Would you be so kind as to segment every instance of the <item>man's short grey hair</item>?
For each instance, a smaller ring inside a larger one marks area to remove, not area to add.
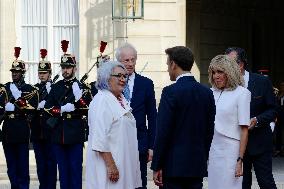
[[[118,48],[117,49],[115,54],[117,61],[120,61],[121,63],[121,53],[124,49],[128,49],[132,50],[135,56],[136,59],[137,57],[137,51],[134,46],[129,43],[124,43],[123,45]]]
[[[115,67],[120,67],[126,71],[126,67],[125,69],[124,65],[117,61],[108,61],[103,63],[102,63],[98,69],[97,76],[96,87],[98,90],[102,90],[107,89],[105,90],[110,90],[109,81],[111,74],[113,74],[113,71]]]

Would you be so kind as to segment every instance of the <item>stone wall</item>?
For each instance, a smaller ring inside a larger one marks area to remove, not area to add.
[[[14,47],[16,43],[15,20],[15,12],[14,1],[12,0],[1,0],[0,3],[0,82],[3,83],[7,82],[7,81],[11,80],[11,75],[9,70],[11,67],[12,63],[14,59]]]
[[[186,0],[145,0],[144,9],[144,19],[138,20],[127,20],[127,24],[125,20],[112,20],[112,0],[81,0],[79,6],[80,22],[79,20],[80,38],[80,47],[79,45],[80,54],[79,77],[82,77],[85,72],[93,65],[99,53],[99,44],[101,40],[107,41],[108,45],[105,54],[111,55],[112,59],[116,48],[125,41],[133,44],[138,50],[137,72],[152,79],[155,85],[156,95],[157,100],[159,101],[162,88],[170,83],[167,71],[166,62],[165,49],[176,45],[185,45],[185,20]],[[16,44],[15,13],[15,0],[0,0],[0,68],[1,72],[0,77],[0,82],[4,83],[11,80],[9,69],[14,58],[13,53],[13,48]],[[89,82],[95,80],[96,76],[96,68],[90,73]]]
[[[86,1],[81,1],[80,8],[80,55],[81,63],[80,68],[82,74],[95,62],[98,51],[100,41],[103,40],[109,42],[105,52],[113,58],[115,50],[117,47],[126,41],[134,45],[138,52],[138,58],[136,67],[136,71],[147,77],[151,78],[154,82],[157,101],[159,101],[162,88],[170,83],[167,71],[165,49],[177,45],[185,45],[185,16],[186,0],[145,0],[144,9],[144,19],[130,20],[111,20],[111,0],[105,0],[97,1],[91,0]],[[95,80],[96,75],[96,71],[94,70],[91,75],[89,81]]]

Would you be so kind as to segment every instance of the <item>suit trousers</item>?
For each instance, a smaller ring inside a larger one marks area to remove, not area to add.
[[[53,144],[54,153],[56,154],[56,158],[58,166],[59,172],[60,188],[63,189],[82,189],[82,174],[83,152],[83,144]]]
[[[11,189],[29,189],[29,184],[30,180],[29,173],[29,144],[27,143],[3,143],[4,154],[5,154],[7,166],[7,171],[8,175],[11,185]]]
[[[160,187],[160,189],[202,189],[203,185],[203,178],[201,177],[185,177],[181,178],[179,177],[173,178],[167,177],[163,177],[163,187]]]
[[[258,184],[260,188],[261,189],[276,189],[276,185],[273,177],[272,170],[272,151],[268,151],[258,155],[253,155],[245,154],[244,158],[243,167],[243,181],[242,188],[245,189],[251,189],[252,181],[252,167],[253,165]]]
[[[147,189],[147,167],[148,157],[148,153],[140,153],[139,151],[140,170],[141,172],[142,187],[136,188],[139,189]]]
[[[52,146],[51,144],[44,142],[33,142],[33,145],[35,156],[37,167],[37,171],[38,179],[40,184],[39,189],[56,189],[57,175],[57,167],[55,154],[53,153]]]

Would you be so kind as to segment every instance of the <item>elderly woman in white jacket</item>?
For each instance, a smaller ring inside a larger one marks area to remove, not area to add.
[[[95,96],[90,104],[88,114],[89,134],[87,151],[86,170],[86,189],[132,189],[142,186],[141,182],[139,162],[138,148],[135,117],[132,115],[130,106],[125,99],[122,93],[123,90],[128,77],[126,69],[121,63],[114,61],[110,61],[102,64],[98,70],[97,80],[96,85],[98,92]]]
[[[248,138],[248,126],[250,122],[250,107],[251,93],[244,87],[244,80],[241,74],[239,67],[235,61],[226,55],[219,55],[212,59],[208,70],[209,76],[209,81],[212,85],[213,94],[215,99],[216,110],[215,121],[215,129],[209,155],[208,176],[208,189],[242,189],[242,177],[243,172],[242,167],[242,162],[246,147]]]

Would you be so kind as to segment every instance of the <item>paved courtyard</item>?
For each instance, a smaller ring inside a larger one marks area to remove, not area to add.
[[[274,158],[273,161],[273,172],[275,180],[277,184],[277,188],[280,189],[284,189],[284,158]],[[1,144],[0,149],[0,189],[10,189],[10,186],[6,171],[7,171],[2,146]],[[30,174],[31,180],[30,185],[30,189],[38,189],[39,186],[36,173],[36,168],[35,163],[34,154],[32,150],[30,150]],[[152,180],[152,172],[149,168],[148,171],[148,189],[159,189],[154,184]],[[258,185],[257,185],[255,177],[254,176],[254,180],[252,189],[259,189]],[[204,189],[207,189],[207,182],[205,177],[204,182]],[[59,189],[59,182],[57,188]],[[86,188],[84,187],[84,183],[83,182],[83,188]]]

